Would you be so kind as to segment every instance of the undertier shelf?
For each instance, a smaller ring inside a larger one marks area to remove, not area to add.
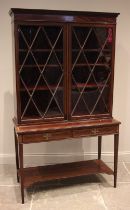
[[[28,187],[35,183],[48,181],[76,177],[84,176],[92,174],[105,173],[111,175],[115,174],[114,173],[102,160],[91,160],[87,161],[84,161],[69,163],[60,164],[44,166],[41,166],[26,168],[23,169],[24,182],[24,186],[27,187]]]

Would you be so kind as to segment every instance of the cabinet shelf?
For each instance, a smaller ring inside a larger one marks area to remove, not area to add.
[[[79,88],[84,88],[85,85],[85,88],[96,88],[100,87],[100,88],[104,87],[104,84],[98,83],[96,84],[92,83],[84,85],[86,84],[84,83],[77,83],[77,85],[72,85],[72,89]],[[36,91],[40,91],[45,90],[51,91],[49,89],[50,87],[51,90],[55,90],[57,86],[55,85],[49,85],[49,88],[46,86],[37,86]],[[36,86],[31,86],[27,87],[29,91],[33,91],[35,87]],[[63,86],[58,86],[58,90],[63,90]],[[20,91],[26,91],[26,89],[24,88],[20,88]],[[105,87],[107,87],[110,85],[106,84]]]
[[[27,68],[40,67],[46,67],[44,66],[51,68],[59,67],[62,66],[63,68],[63,64],[59,65],[61,64],[46,64],[48,65],[42,64],[24,64],[26,65],[21,66],[23,65],[19,65],[19,68],[23,67],[22,68],[26,67]]]
[[[100,49],[83,49],[84,52],[100,52],[102,50]],[[82,49],[78,48],[76,48],[71,50],[74,52],[78,52]],[[111,52],[111,49],[103,49],[102,52]]]
[[[49,52],[52,50],[50,49],[33,49],[32,47],[31,51],[34,52]],[[102,50],[100,49],[85,49],[82,51],[87,52],[99,52]],[[24,49],[19,49],[19,52],[26,52],[30,49],[26,49],[22,48]],[[63,52],[63,49],[54,49],[55,52]],[[111,52],[111,50],[109,49],[104,49],[101,51],[106,52]],[[77,48],[78,49],[72,49],[72,51],[77,52],[78,52],[81,50]]]
[[[41,67],[45,67],[45,66],[49,68],[63,67],[63,64],[46,64],[48,65],[40,64],[35,65],[37,64],[24,64],[26,65],[21,66],[23,65],[19,65],[19,68],[22,68],[20,67],[25,68],[23,67],[30,68],[37,67],[37,66]],[[74,67],[86,67],[90,66],[94,67],[92,66],[99,67],[97,66],[101,67],[105,67],[110,68],[110,66],[108,64],[104,63],[96,63],[98,64],[90,63],[86,64],[88,63],[77,63],[79,64],[75,64]]]
[[[55,85],[49,85],[49,88],[46,86],[37,86],[36,91],[40,91],[45,90],[51,91],[49,89],[50,87],[51,90],[55,90],[57,86]],[[29,91],[33,91],[35,87],[36,86],[31,86],[27,87]],[[63,87],[62,86],[58,86],[58,90],[63,90]],[[24,88],[20,88],[20,91],[26,91],[26,89]]]
[[[83,87],[88,88],[93,88],[104,87],[104,84],[102,83],[93,84],[95,83],[86,84],[85,86],[85,83],[77,83],[77,85],[72,85],[72,88],[85,88]],[[110,85],[106,84],[105,87],[108,87]]]
[[[92,66],[99,66],[106,67],[110,68],[108,64],[106,63],[95,63],[97,64],[93,63],[78,63],[73,66],[78,67]]]
[[[34,52],[49,52],[53,49],[33,49],[32,47],[31,51]],[[30,50],[28,49],[19,49],[19,52],[28,52]],[[63,49],[54,49],[55,52],[63,52]]]
[[[104,173],[111,175],[113,175],[113,172],[103,161],[99,160],[92,160],[88,161],[84,161],[71,163],[60,164],[54,165],[42,166],[26,168],[23,169],[24,179],[24,186],[27,187],[31,186],[33,184],[38,182],[42,182],[60,179],[64,179],[68,178],[84,176],[93,174]]]
[[[98,66],[110,68],[108,64],[102,63],[96,63],[98,64],[90,63],[86,64],[88,63],[79,63],[74,65],[75,67],[79,67],[94,66]],[[30,68],[37,67],[37,65],[35,64],[24,64],[26,65],[21,66],[23,65],[19,65],[20,69],[22,66],[22,68],[27,67],[25,68]],[[63,68],[63,64],[59,65],[61,64],[47,64],[46,67],[52,68],[62,66]],[[42,64],[38,64],[39,67],[43,67],[46,65]]]

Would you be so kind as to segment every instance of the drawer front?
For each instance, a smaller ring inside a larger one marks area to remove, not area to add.
[[[78,129],[73,131],[73,136],[74,138],[79,137],[92,136],[103,135],[107,135],[119,133],[119,126],[117,125],[115,126],[102,127],[88,128],[84,128]]]
[[[71,130],[66,130],[68,131],[60,131],[50,132],[46,132],[38,134],[27,134],[23,135],[22,142],[25,143],[41,142],[47,141],[60,140],[68,138],[71,138],[72,137],[72,133]]]

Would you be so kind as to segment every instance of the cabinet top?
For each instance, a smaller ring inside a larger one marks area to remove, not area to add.
[[[82,16],[82,20],[84,19],[85,23],[86,21],[93,22],[105,22],[114,23],[116,22],[116,18],[120,13],[99,12],[81,11],[77,11],[53,10],[35,9],[29,9],[15,8],[11,8],[9,12],[9,14],[13,19],[15,21],[35,21],[33,20],[43,21],[50,18],[50,21],[54,21],[67,22],[77,22],[77,19],[81,19],[81,15]],[[62,17],[62,18],[60,17],[61,15]],[[83,18],[84,16],[85,18],[85,19]]]
[[[99,12],[83,11],[76,11],[60,10],[49,10],[45,9],[47,10],[43,9],[31,9],[15,8],[11,8],[9,11],[9,13],[10,15],[15,14],[32,14],[37,15],[39,14],[44,15],[48,15],[46,14],[51,15],[49,14],[56,15],[78,15],[97,16],[102,17],[100,16],[109,17],[117,17],[120,13],[104,12]]]

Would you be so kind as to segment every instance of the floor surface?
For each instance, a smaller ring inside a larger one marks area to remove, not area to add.
[[[33,187],[25,190],[25,204],[21,204],[20,187],[16,180],[16,171],[14,165],[0,165],[0,209],[3,210],[130,210],[130,163],[119,162],[118,167],[118,175],[117,188],[113,188],[113,175],[94,175],[81,178],[71,179],[63,181],[60,181],[36,185]],[[107,164],[112,168],[113,168],[112,162]]]

